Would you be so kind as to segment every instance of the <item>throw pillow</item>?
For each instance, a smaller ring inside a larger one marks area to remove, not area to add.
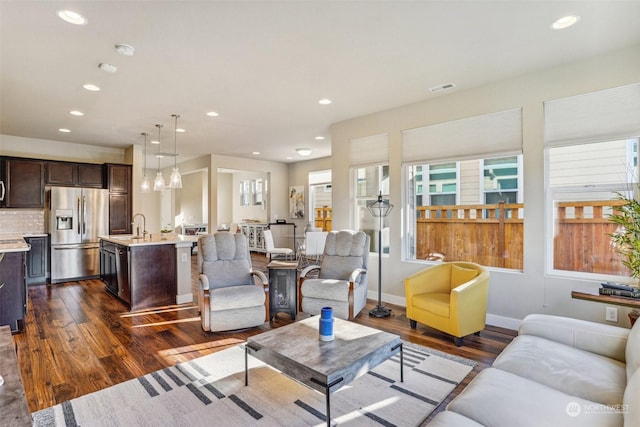
[[[451,286],[451,290],[458,286],[469,281],[474,278],[478,275],[478,271],[474,269],[465,268],[458,266],[454,264],[451,269],[451,281],[450,279]]]

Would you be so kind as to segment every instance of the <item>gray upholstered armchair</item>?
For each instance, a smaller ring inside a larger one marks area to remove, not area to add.
[[[198,239],[199,292],[198,301],[202,323],[202,328],[206,331],[220,331],[240,329],[258,326],[264,323],[268,315],[265,302],[268,289],[268,280],[262,272],[252,269],[248,245],[245,235],[238,233],[219,232],[214,234],[204,235]],[[254,277],[259,277],[260,285],[255,284]]]
[[[314,315],[319,314],[322,307],[331,306],[335,317],[352,320],[359,314],[366,304],[367,294],[367,269],[370,240],[369,236],[362,231],[330,231],[326,238],[321,265],[312,265],[303,269],[300,275],[299,286],[299,311]],[[306,277],[317,270],[317,277]]]

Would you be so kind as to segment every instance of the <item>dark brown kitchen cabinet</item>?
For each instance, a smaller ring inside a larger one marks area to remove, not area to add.
[[[97,188],[104,188],[104,169],[103,165],[54,161],[46,161],[46,184],[56,186],[75,186]]]
[[[30,245],[30,249],[26,255],[26,284],[31,285],[42,284],[46,283],[48,266],[48,236],[35,236],[33,237],[24,237],[25,241]]]
[[[41,160],[36,160],[7,157],[3,159],[2,175],[0,179],[4,184],[4,188],[0,187],[0,197],[3,189],[4,189],[4,198],[0,203],[0,207],[13,208],[44,208],[44,162]]]
[[[12,332],[18,332],[24,330],[24,322],[26,311],[25,259],[25,252],[7,252],[0,254],[0,326],[5,325],[9,325]]]
[[[131,223],[132,212],[131,211],[131,189],[132,169],[131,165],[107,164],[107,180],[109,192],[109,234],[131,234],[132,230]]]

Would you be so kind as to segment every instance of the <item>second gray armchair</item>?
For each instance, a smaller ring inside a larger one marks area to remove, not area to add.
[[[370,237],[362,231],[348,231],[344,230],[329,232],[326,238],[321,265],[312,265],[305,268],[300,272],[299,289],[299,311],[314,315],[319,314],[323,306],[331,306],[335,317],[352,320],[359,314],[366,305],[367,293],[367,269],[370,246]],[[317,271],[317,277],[313,276]]]

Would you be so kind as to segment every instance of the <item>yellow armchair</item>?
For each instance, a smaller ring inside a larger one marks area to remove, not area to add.
[[[488,295],[489,271],[477,264],[468,262],[444,262],[435,266],[425,269],[405,278],[406,314],[410,321],[411,328],[415,329],[418,322],[452,335],[457,346],[462,346],[464,336],[479,332],[485,327],[486,312]]]

